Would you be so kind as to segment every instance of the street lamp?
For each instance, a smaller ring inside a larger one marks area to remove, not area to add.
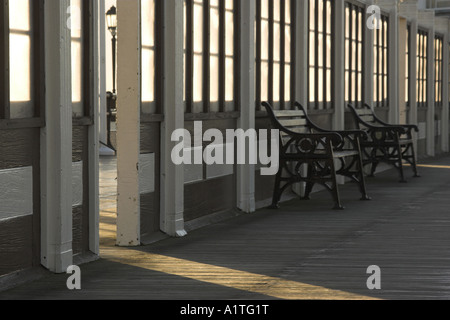
[[[107,92],[107,124],[108,138],[107,144],[112,150],[116,151],[111,142],[111,121],[115,121],[116,103],[116,55],[117,17],[117,10],[115,6],[113,6],[106,12],[106,20],[108,29],[112,36],[112,60],[113,68],[112,72],[113,76],[113,92]]]
[[[113,94],[117,93],[116,92],[116,46],[117,24],[117,10],[115,6],[112,6],[107,12],[106,14],[108,30],[109,30],[112,36],[112,47],[113,79]]]

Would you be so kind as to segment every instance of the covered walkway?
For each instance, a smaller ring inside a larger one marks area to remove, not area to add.
[[[293,200],[283,204],[278,211],[264,209],[252,214],[243,214],[191,232],[185,238],[166,238],[153,244],[134,248],[114,247],[114,199],[106,197],[102,199],[101,244],[101,259],[81,265],[81,290],[71,291],[66,288],[67,273],[56,275],[43,270],[40,279],[0,293],[0,299],[150,299],[154,300],[267,299],[450,299],[450,155],[422,161],[420,169],[421,178],[412,178],[411,170],[407,169],[408,184],[399,184],[396,171],[387,170],[374,178],[367,178],[368,189],[373,200],[369,202],[359,201],[356,186],[349,184],[342,187],[342,199],[346,208],[343,212],[330,210],[332,203],[328,194],[323,192],[314,193],[311,201]],[[366,283],[368,278],[367,267],[377,265],[381,270],[381,290],[368,290]],[[114,184],[113,172],[102,178]],[[108,162],[101,164],[106,170]],[[116,196],[112,188],[109,195]]]

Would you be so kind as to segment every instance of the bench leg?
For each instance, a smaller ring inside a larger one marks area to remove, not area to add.
[[[360,191],[362,195],[361,201],[362,200],[371,200],[367,193],[365,181],[364,177],[363,164],[361,156],[358,156],[358,166],[359,178],[358,176],[359,184]]]
[[[332,186],[331,191],[335,203],[334,210],[344,210],[344,208],[341,203],[340,201],[340,197],[339,192],[337,180],[336,173],[335,165],[333,160],[329,160],[332,178],[332,180],[333,188]]]
[[[281,196],[281,187],[280,189],[281,183],[281,177],[283,169],[283,166],[280,165],[280,167],[276,175],[274,187],[272,203],[270,207],[268,208],[273,209],[278,209],[279,207],[279,203]]]
[[[397,148],[398,152],[398,168],[400,176],[400,181],[401,183],[405,183],[407,182],[405,178],[404,179],[403,162],[402,149],[400,145],[399,144]]]
[[[414,145],[412,142],[410,145],[411,150],[412,164],[414,175],[414,177],[420,177],[420,175],[418,174],[416,158],[415,152]]]
[[[311,181],[313,174],[313,166],[312,164],[308,164],[307,177],[308,182],[306,182],[305,191],[304,195],[303,200],[310,200],[310,195],[314,186],[314,183],[312,182]]]

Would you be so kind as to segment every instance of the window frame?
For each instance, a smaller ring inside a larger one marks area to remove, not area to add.
[[[295,0],[280,0],[280,21],[275,21],[274,14],[274,0],[268,0],[268,17],[263,19],[262,14],[263,7],[262,0],[256,0],[255,39],[255,58],[256,108],[257,112],[264,112],[261,103],[263,102],[262,95],[263,90],[266,89],[268,101],[275,109],[288,110],[294,108],[296,87],[295,78],[295,68],[296,64],[295,59],[297,47],[295,42],[296,36],[296,22],[295,15],[297,4]],[[267,59],[262,59],[262,24],[265,20],[268,25],[268,48]],[[274,80],[274,64],[279,64],[279,101],[274,101],[274,92],[273,88]],[[274,29],[276,23],[280,26],[279,60],[275,60],[275,56]],[[290,45],[290,62],[286,61],[286,57],[283,53],[286,47],[286,42],[285,33],[288,26],[290,29],[291,40]],[[262,68],[263,63],[268,63],[268,70],[267,87],[263,89]],[[289,1],[290,12],[291,16],[288,23],[286,17],[286,2]],[[286,83],[286,67],[290,67],[289,83]],[[290,97],[286,101],[286,92],[288,86],[289,88]]]
[[[435,107],[439,108],[443,108],[443,64],[444,36],[440,34],[436,33],[434,41],[434,53],[435,51],[434,60],[434,68],[439,72],[435,72],[434,80],[435,86],[435,98],[434,96]],[[440,44],[440,50],[438,50],[437,44]]]
[[[416,88],[417,96],[416,94],[417,106],[418,108],[424,109],[428,107],[428,70],[429,66],[428,57],[429,30],[419,27],[417,33],[418,40],[417,43],[417,50],[416,55],[417,61],[416,84]]]
[[[319,1],[330,2],[331,6],[330,22],[331,32],[329,35],[326,29],[327,23],[327,11],[323,9],[323,22],[322,31],[319,33],[319,9],[318,8],[319,0],[308,0],[308,49],[307,53],[308,57],[308,69],[307,73],[308,81],[308,88],[307,92],[308,108],[311,112],[334,112],[334,103],[335,81],[334,77],[335,73],[335,55],[330,55],[330,67],[327,66],[327,51],[326,37],[330,35],[331,41],[331,48],[334,48],[334,44],[336,40],[334,24],[336,18],[335,15],[335,1],[329,0],[321,0]],[[319,34],[322,33],[323,44],[322,53],[322,57],[319,58],[318,49],[315,50],[314,64],[311,63],[311,42],[310,37],[311,33],[314,33],[314,42],[316,45],[319,41]],[[311,1],[315,1],[315,9],[314,28],[312,28],[311,18],[311,9],[310,7]],[[319,88],[319,72],[322,68],[323,78],[323,91],[321,94]],[[314,69],[314,97],[311,96],[311,69]],[[327,71],[330,70],[330,88],[327,87]],[[319,59],[323,61],[323,65],[319,67],[318,63]],[[322,96],[324,101],[319,101],[320,93]],[[327,100],[328,93],[330,96],[330,101]]]
[[[380,14],[381,22],[381,28],[372,30],[374,31],[374,53],[376,52],[376,60],[374,54],[373,64],[373,69],[374,85],[373,92],[374,108],[389,108],[389,95],[390,91],[389,84],[390,80],[389,67],[389,54],[390,50],[389,46],[390,36],[390,22],[389,15],[383,12]],[[381,63],[380,60],[380,51],[381,53]],[[380,86],[380,80],[381,82],[381,89]]]
[[[364,25],[364,21],[366,21],[366,5],[352,1],[345,1],[345,12],[349,7],[350,13],[349,20],[350,24],[348,28],[349,37],[347,37],[347,26],[344,27],[344,38],[345,42],[349,41],[349,46],[345,53],[344,75],[348,73],[348,80],[345,81],[346,91],[345,96],[346,103],[350,103],[357,108],[361,108],[364,106],[365,96],[365,91],[366,91],[364,83],[365,71],[365,45],[366,41]],[[352,15],[355,10],[357,15],[362,14],[361,25],[357,17],[356,21],[356,38],[353,38],[353,22]],[[361,56],[356,48],[355,54],[356,68],[353,68],[353,62],[352,47],[355,43],[361,46]],[[353,84],[351,74],[356,73],[354,88],[352,85]],[[361,75],[361,87],[358,86],[358,75]],[[361,66],[359,69],[358,62],[359,58]],[[347,21],[346,15],[344,16],[345,24]],[[348,58],[348,69],[346,66]],[[355,100],[352,99],[354,94]]]
[[[93,125],[94,121],[93,98],[93,84],[94,86],[93,77],[93,46],[92,42],[93,20],[92,1],[88,0],[81,0],[82,7],[80,8],[81,20],[82,46],[82,70],[81,81],[82,99],[81,99],[83,114],[79,116],[73,115],[73,126],[86,126]]]
[[[155,0],[154,16],[154,44],[153,48],[154,52],[154,95],[154,100],[150,102],[144,101],[141,100],[140,115],[142,123],[163,122],[164,118],[163,105],[164,85],[163,81],[157,81],[157,79],[162,79],[164,70],[164,26],[163,21],[165,2],[161,1]],[[144,113],[144,104],[154,104],[153,113]],[[143,48],[142,41],[141,43],[141,53]],[[143,71],[141,62],[141,75]],[[142,81],[141,83],[141,93],[142,91]],[[142,53],[141,58],[142,60]]]
[[[34,112],[34,117],[19,119],[11,119],[10,82],[9,62],[10,56],[10,44],[9,39],[10,35],[9,22],[9,0],[0,0],[0,43],[1,47],[0,52],[0,129],[33,128],[45,127],[45,79],[44,75],[45,61],[45,55],[43,39],[44,29],[44,0],[34,0],[30,2],[31,48],[31,53],[32,67],[30,71],[31,91]]]
[[[239,63],[238,54],[240,45],[239,40],[240,29],[239,22],[239,0],[233,0],[233,55],[234,60],[233,71],[233,101],[226,101],[226,59],[231,57],[226,52],[226,43],[225,39],[226,29],[226,13],[231,11],[226,8],[225,0],[218,0],[219,20],[219,53],[213,55],[218,56],[219,62],[219,70],[218,101],[210,102],[210,66],[211,60],[210,33],[211,9],[210,0],[202,0],[202,79],[201,83],[202,89],[202,101],[194,102],[194,57],[196,54],[194,51],[194,2],[199,0],[184,0],[186,8],[185,23],[185,66],[184,79],[185,83],[184,88],[185,120],[206,120],[210,119],[239,118],[240,114],[239,91]],[[218,112],[212,111],[212,104],[218,104]]]

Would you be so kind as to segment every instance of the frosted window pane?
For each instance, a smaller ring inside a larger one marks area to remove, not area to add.
[[[31,63],[30,54],[31,46],[30,35],[10,34],[10,101],[27,101],[31,100]]]
[[[225,0],[225,8],[228,10],[233,10],[233,5],[234,7],[233,0]]]
[[[274,60],[276,61],[280,61],[280,40],[281,36],[280,31],[280,24],[278,23],[274,23],[274,34],[273,38],[274,46],[273,51],[274,49]]]
[[[281,3],[280,5],[280,0],[273,0],[274,4],[273,3],[274,9],[274,20],[279,22],[281,20],[280,17],[280,9]]]
[[[226,12],[226,55],[233,55],[234,53],[234,23],[233,18],[234,20],[233,13],[231,12]]]
[[[210,18],[211,16],[210,26],[211,30],[210,31],[210,53],[214,54],[218,54],[219,52],[219,10],[214,8],[211,8],[210,13]]]
[[[268,42],[269,29],[269,25],[267,21],[262,21],[261,24],[262,31],[261,34],[261,58],[264,60],[268,60],[268,55],[269,47]]]
[[[285,66],[285,84],[284,82],[285,90],[284,94],[285,96],[285,101],[290,101],[291,98],[290,93],[290,88],[291,82],[290,84],[291,78],[290,69],[290,65],[286,65],[288,66]]]
[[[194,7],[194,35],[193,33],[194,39],[194,52],[199,53],[203,52],[203,9],[202,5],[199,5],[195,4]]]
[[[210,101],[213,102],[217,102],[219,99],[219,58],[216,56],[211,56],[210,59]]]
[[[226,62],[226,73],[225,94],[225,100],[228,101],[233,101],[234,99],[234,63],[233,59],[227,57]]]
[[[262,0],[261,3],[261,17],[264,18],[269,18],[269,10],[268,1],[270,0]]]
[[[15,30],[28,31],[30,30],[30,8],[31,0],[13,0],[9,2],[9,25],[11,30]]]
[[[154,101],[154,79],[155,75],[154,64],[154,50],[150,49],[142,49],[142,64],[143,62],[142,69],[143,69],[142,76],[142,101],[146,102],[150,102]]]
[[[82,95],[82,46],[81,41],[72,41],[72,102],[80,102]]]
[[[282,0],[285,1],[285,22],[289,24],[291,21],[291,0]]]
[[[202,55],[194,55],[194,69],[193,78],[194,92],[193,96],[194,102],[198,102],[202,101],[202,84],[203,76],[202,59]]]
[[[267,101],[268,99],[268,63],[266,62],[262,62],[261,65],[261,100],[263,101]]]
[[[142,0],[142,45],[147,46],[154,46],[154,34],[155,12],[155,0]]]
[[[274,80],[273,87],[273,100],[276,101],[280,101],[280,64],[278,63],[274,63],[273,68],[273,82]]]
[[[290,28],[289,26],[285,26],[285,61],[287,62],[291,62],[291,37]]]

